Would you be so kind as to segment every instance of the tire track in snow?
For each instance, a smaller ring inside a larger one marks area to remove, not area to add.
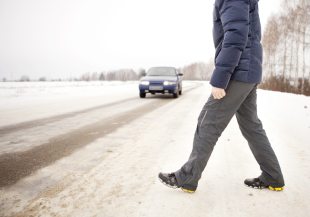
[[[97,106],[77,111],[54,116],[50,117],[33,120],[11,125],[5,126],[0,128],[0,135],[3,135],[11,133],[16,131],[20,131],[23,130],[42,125],[61,120],[67,118],[73,117],[80,114],[85,113],[91,112],[95,110],[106,108],[122,104],[124,103],[124,104],[137,99],[137,97],[132,97],[127,99]]]
[[[16,124],[0,127],[0,136],[2,136],[6,134],[10,134],[10,133],[27,129],[43,125],[58,121],[63,119],[72,117],[76,116],[80,114],[91,112],[97,110],[115,106],[118,105],[125,104],[131,101],[137,100],[137,97],[131,97],[126,99],[101,105],[77,111],[67,113],[54,116],[45,118],[35,119],[37,120],[28,121]],[[187,89],[182,92],[186,92],[189,91],[193,88],[196,88],[197,84],[196,84]]]

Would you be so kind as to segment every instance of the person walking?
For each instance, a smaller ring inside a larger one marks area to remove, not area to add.
[[[215,0],[213,16],[213,37],[216,50],[215,55],[215,67],[210,82],[212,89],[211,94],[204,106],[199,116],[194,138],[192,151],[188,160],[180,169],[175,172],[169,173],[159,173],[159,180],[170,188],[180,188],[186,192],[192,193],[196,191],[202,173],[206,166],[215,145],[218,139],[234,115],[236,116],[239,127],[249,146],[262,172],[260,176],[256,178],[248,178],[244,182],[247,186],[255,188],[266,188],[271,190],[282,191],[285,184],[279,163],[265,132],[261,122],[257,115],[256,90],[262,78],[262,57],[261,30],[258,6],[258,0]]]

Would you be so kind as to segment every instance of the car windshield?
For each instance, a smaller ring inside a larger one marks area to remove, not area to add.
[[[148,76],[176,76],[176,73],[174,68],[166,67],[153,67],[155,68],[150,68],[147,73]]]

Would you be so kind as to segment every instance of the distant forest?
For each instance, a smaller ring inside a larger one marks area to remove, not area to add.
[[[282,4],[282,12],[276,15],[272,16],[269,20],[263,35],[264,59],[264,78],[260,88],[278,91],[302,94],[309,96],[310,94],[310,14],[310,0],[284,0]]]
[[[136,70],[136,71],[132,69],[123,69],[117,70],[98,73],[86,73],[84,74],[79,78],[77,80],[87,81],[96,80],[105,80],[109,81],[116,80],[124,81],[131,80],[137,80],[144,76],[146,72],[146,70],[141,68],[141,69]],[[177,69],[180,72],[184,74],[184,79],[187,80],[209,80],[214,66],[212,61],[207,62],[209,63],[199,62],[193,63]]]
[[[73,77],[64,79],[58,78],[60,79],[49,79],[45,77],[41,77],[36,80],[31,79],[29,76],[25,75],[21,76],[20,79],[14,81],[26,82],[33,81],[91,81],[129,81],[138,80],[146,74],[146,70],[142,68],[136,70],[132,69],[121,69],[108,71],[96,72],[90,72],[84,73],[78,77]],[[211,76],[214,65],[211,59],[208,63],[200,62],[190,64],[183,67],[177,68],[178,71],[184,74],[184,80],[209,80]],[[4,82],[8,81],[5,77],[1,80]]]

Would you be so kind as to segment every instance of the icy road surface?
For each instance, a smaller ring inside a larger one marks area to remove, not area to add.
[[[149,96],[145,99],[138,98],[137,82],[53,82],[31,83],[0,83],[0,216],[53,216],[152,217],[166,217],[170,216],[187,217],[216,217],[309,216],[310,180],[310,97],[259,90],[258,94],[259,116],[280,161],[286,182],[285,190],[281,192],[251,189],[243,185],[244,178],[259,176],[260,170],[249,149],[246,141],[242,136],[234,118],[224,132],[217,144],[199,184],[196,194],[188,194],[181,191],[168,188],[158,181],[157,174],[161,171],[168,172],[176,170],[186,161],[191,150],[193,136],[199,113],[210,93],[210,88],[207,82],[184,82],[184,94],[178,99],[160,95]]]

